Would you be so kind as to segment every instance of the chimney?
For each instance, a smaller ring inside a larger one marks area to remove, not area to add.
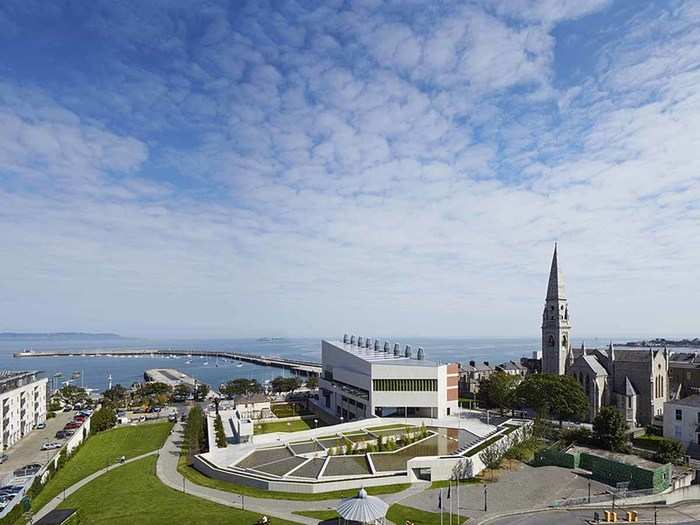
[[[357,341],[357,346],[359,347],[363,347],[364,343],[363,337],[362,336],[358,336]]]
[[[366,338],[365,341],[365,348],[368,349],[369,349],[371,345],[371,341],[370,338]]]
[[[485,361],[482,363],[488,367],[490,367],[490,365],[489,361]]]
[[[400,348],[398,343],[395,343],[394,348],[394,356],[399,356],[400,354]]]
[[[424,360],[424,351],[422,347],[419,347],[417,353],[417,360]]]
[[[348,339],[348,335],[346,334],[344,334],[343,339],[343,343],[346,344],[349,342]]]
[[[379,351],[380,347],[380,345],[378,339],[375,339],[374,344],[374,351],[377,352]]]
[[[385,341],[383,349],[384,352],[389,352],[390,350],[389,342],[387,341]]]
[[[355,336],[353,335],[351,335],[350,340],[350,344],[353,345],[355,344]]]
[[[405,350],[405,357],[410,358],[412,357],[412,350],[410,345],[406,345]]]
[[[469,363],[470,366],[475,367],[475,362],[474,360],[470,360]]]

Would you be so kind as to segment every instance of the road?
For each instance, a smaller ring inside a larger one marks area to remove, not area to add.
[[[521,514],[495,519],[488,519],[480,521],[477,525],[582,525],[591,523],[596,510],[602,519],[604,510],[610,510],[609,506],[607,509],[563,510],[538,512],[529,514]],[[700,521],[700,504],[692,503],[673,507],[657,507],[656,512],[656,523],[660,525],[664,524],[683,525],[697,525]],[[653,524],[655,511],[654,507],[639,507],[628,509],[638,511],[639,522]],[[618,510],[618,522],[626,522],[626,517],[623,510]]]

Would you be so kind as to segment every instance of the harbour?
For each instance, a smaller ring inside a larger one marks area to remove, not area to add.
[[[149,357],[153,358],[158,357],[188,358],[197,357],[220,360],[220,359],[251,363],[257,365],[285,369],[301,376],[320,375],[321,366],[317,363],[280,357],[267,356],[237,352],[227,352],[204,350],[171,350],[149,349],[115,349],[108,352],[96,350],[62,351],[36,351],[30,350],[13,353],[13,357],[18,358],[80,357],[84,358],[93,357]]]

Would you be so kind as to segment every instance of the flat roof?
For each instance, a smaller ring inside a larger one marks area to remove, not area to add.
[[[700,407],[700,394],[696,394],[680,399],[667,401],[668,404],[681,406],[696,407]]]
[[[332,345],[337,348],[360,358],[373,364],[380,364],[408,366],[418,366],[435,367],[441,365],[437,362],[406,357],[405,355],[395,356],[392,349],[386,352],[382,350],[375,351],[373,347],[367,348],[335,340],[323,340],[327,343]]]

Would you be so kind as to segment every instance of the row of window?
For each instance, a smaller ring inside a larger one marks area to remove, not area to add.
[[[675,420],[678,421],[682,421],[683,419],[683,413],[682,409],[676,409],[675,412]],[[699,426],[700,424],[700,412],[698,412],[697,415],[697,422]]]
[[[363,410],[365,409],[365,404],[348,397],[344,396],[342,396],[342,402],[348,403],[349,405],[356,406],[360,409]]]
[[[373,379],[373,387],[374,391],[437,391],[437,379]]]

